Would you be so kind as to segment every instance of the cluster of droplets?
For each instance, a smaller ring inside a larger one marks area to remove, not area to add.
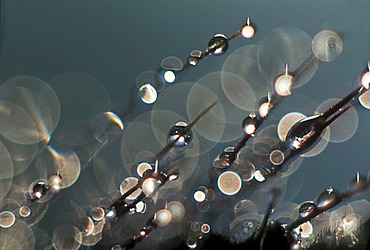
[[[319,215],[333,208],[339,204],[343,201],[353,196],[363,192],[369,187],[370,183],[369,176],[363,176],[357,172],[356,176],[350,183],[345,192],[341,193],[337,192],[333,187],[329,187],[318,196],[316,203],[309,201],[305,202],[301,204],[298,210],[299,215],[297,219],[289,224],[284,226],[287,233],[294,231],[296,236],[296,240],[295,245],[302,247],[302,242],[301,238],[306,238],[311,236],[313,232],[313,225],[309,222]]]
[[[164,59],[161,64],[162,71],[160,75],[158,72],[151,72],[152,77],[148,78],[141,78],[136,82],[139,86],[139,98],[146,104],[152,104],[157,101],[158,92],[163,91],[166,83],[171,84],[175,82],[178,74],[185,69],[198,65],[199,61],[209,56],[209,55],[220,56],[226,53],[228,49],[230,41],[240,35],[246,39],[252,39],[255,33],[255,29],[251,22],[249,17],[248,17],[245,24],[236,32],[229,36],[220,33],[216,34],[209,40],[208,45],[204,52],[200,50],[192,50],[189,55],[185,64],[177,57],[171,56]]]

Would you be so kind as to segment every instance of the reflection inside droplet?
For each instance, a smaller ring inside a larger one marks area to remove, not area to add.
[[[155,102],[157,99],[158,93],[157,95],[157,90],[150,84],[146,84],[142,86],[141,86],[139,90],[139,96],[142,101],[147,104],[151,104]]]
[[[90,214],[91,218],[96,221],[99,221],[103,219],[105,215],[104,209],[100,207],[95,207],[91,209]]]

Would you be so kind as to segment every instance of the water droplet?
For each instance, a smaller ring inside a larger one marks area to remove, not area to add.
[[[240,31],[241,34],[244,38],[249,39],[253,37],[255,33],[255,31],[254,27],[250,24],[250,20],[248,16],[247,20],[246,25],[243,26]]]
[[[302,204],[299,209],[299,217],[302,218],[312,218],[316,213],[316,211],[317,209],[315,204],[311,202],[306,202]]]
[[[249,116],[244,119],[242,123],[242,128],[243,132],[247,135],[254,135],[257,129],[260,124],[260,120],[256,115],[255,113],[250,113]]]
[[[147,104],[153,104],[157,99],[158,93],[157,95],[157,90],[150,84],[146,84],[141,87],[140,86],[139,92],[139,96],[142,101]]]
[[[209,41],[208,46],[206,52],[212,55],[222,55],[227,51],[228,47],[228,42],[227,37],[223,34],[217,34]]]
[[[177,122],[170,130],[168,134],[168,143],[173,143],[174,147],[183,147],[188,145],[191,141],[192,137],[192,133],[190,129],[187,129],[188,124],[184,122]]]
[[[340,198],[336,191],[332,190],[334,189],[330,187],[325,191],[320,194],[317,201],[317,209],[325,211],[333,207],[339,203],[340,202]]]
[[[192,66],[196,66],[198,62],[203,56],[203,55],[202,51],[198,50],[193,50],[190,54],[188,60],[188,64]]]
[[[299,121],[293,125],[287,133],[285,142],[287,147],[291,150],[296,153],[300,153],[308,150],[315,145],[322,132],[325,127],[325,117],[319,114],[305,118]]]
[[[216,168],[225,168],[229,167],[231,163],[235,161],[236,156],[234,151],[234,147],[228,147],[214,160],[213,165]]]
[[[49,190],[50,189],[46,182],[42,180],[41,180],[34,182],[30,187],[30,194],[33,199],[39,199],[43,197]]]

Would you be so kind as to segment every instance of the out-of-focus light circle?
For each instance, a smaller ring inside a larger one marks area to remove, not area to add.
[[[163,76],[166,82],[168,83],[172,83],[176,80],[176,76],[174,72],[169,70],[165,72]]]
[[[52,243],[55,249],[59,250],[66,249],[78,249],[81,245],[82,240],[82,236],[80,232],[75,226],[69,225],[62,225],[55,230],[53,234]]]
[[[121,195],[125,194],[127,192],[132,188],[138,184],[138,179],[134,177],[128,177],[124,179],[120,185],[120,191]],[[133,192],[133,193],[126,197],[126,199],[131,200],[133,200],[139,196],[141,192],[141,191],[138,187],[138,189]]]
[[[157,99],[158,93],[157,95],[157,90],[150,84],[146,84],[141,87],[140,86],[139,92],[139,96],[142,101],[147,104],[153,104]]]
[[[369,89],[370,85],[370,71],[368,71],[362,76],[361,81],[361,83],[364,88]]]
[[[177,222],[181,220],[185,215],[185,208],[182,203],[181,203],[177,201],[173,201],[168,203],[166,208],[171,212],[172,216],[172,220],[173,222]]]
[[[339,35],[335,32],[330,30],[324,30],[315,35],[315,36],[312,41],[312,51],[316,58],[322,61],[326,62],[330,62],[334,60],[339,57],[342,52],[343,48],[343,44],[342,40]]]
[[[311,223],[309,222],[311,221],[308,221],[302,224],[298,227],[294,229],[295,233],[298,234],[300,233],[302,238],[307,238],[311,236],[313,232],[313,227]]]
[[[143,174],[146,172],[144,171],[151,170],[152,170],[152,166],[149,163],[144,162],[140,163],[137,167],[137,172],[140,177],[143,177]]]
[[[114,246],[110,249],[113,250],[122,250],[122,247],[121,246],[117,244],[117,245]]]
[[[275,150],[271,152],[269,156],[270,162],[274,164],[275,165],[281,165],[284,161],[285,157],[283,152],[279,150]]]
[[[358,99],[360,104],[365,108],[368,109],[370,109],[370,91],[365,92],[364,94],[360,95]]]
[[[248,25],[243,26],[241,30],[241,34],[244,38],[249,39],[253,37],[255,33],[255,30],[253,26],[246,24]]]
[[[187,239],[187,246],[191,249],[195,249],[197,246],[197,239],[194,237],[190,237],[192,238]]]
[[[172,219],[172,215],[170,211],[167,209],[161,209],[155,213],[155,217],[154,220],[156,224],[160,227],[162,227],[166,226],[170,223]]]
[[[226,171],[221,174],[220,174],[218,178],[217,185],[219,189],[223,194],[228,195],[234,195],[239,192],[242,186],[242,181],[239,175],[236,173],[232,171]]]
[[[203,202],[206,198],[206,196],[204,192],[199,190],[195,192],[194,195],[194,199],[198,202]]]
[[[95,207],[91,209],[90,214],[91,218],[96,221],[99,221],[103,219],[105,215],[105,212],[103,208],[99,207]]]
[[[280,120],[278,124],[277,132],[280,140],[283,141],[285,141],[288,132],[293,125],[300,120],[306,118],[306,116],[300,113],[296,112],[292,112],[283,116]]]
[[[94,224],[93,220],[89,217],[85,216],[78,218],[75,224],[76,228],[77,227],[80,232],[82,236],[88,236],[93,232],[94,228]]]
[[[21,206],[23,207],[20,207],[19,211],[19,215],[22,217],[26,218],[27,217],[31,214],[31,210],[30,207],[26,206]]]
[[[0,213],[0,227],[5,228],[9,228],[13,226],[15,222],[16,219],[14,214],[12,212],[8,211],[4,211]]]
[[[276,79],[275,84],[275,90],[278,95],[283,96],[287,96],[291,95],[291,91],[290,91],[293,86],[294,82],[294,77],[288,74],[283,74]]]
[[[152,177],[145,179],[142,184],[142,190],[144,193],[144,194],[148,196],[148,195],[152,194],[154,190],[155,190],[158,185],[158,181],[154,178],[150,178]]]
[[[207,50],[209,54],[215,55],[217,56],[222,55],[227,51],[228,47],[228,42],[227,37],[223,34],[217,34],[209,41]]]

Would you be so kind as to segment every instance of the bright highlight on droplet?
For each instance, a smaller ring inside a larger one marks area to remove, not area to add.
[[[226,171],[219,175],[217,183],[219,190],[226,195],[234,195],[239,192],[242,186],[242,181],[239,175],[236,173],[232,171]]]
[[[139,96],[142,101],[147,104],[151,104],[155,102],[157,99],[158,93],[157,95],[157,90],[150,84],[144,84],[139,90]]]
[[[194,199],[198,202],[203,202],[206,198],[206,196],[204,192],[199,190],[195,192],[194,195]]]
[[[170,223],[172,219],[172,215],[170,211],[167,209],[161,209],[155,213],[155,217],[154,220],[156,224],[160,227],[162,227],[166,226]]]
[[[163,76],[166,82],[169,83],[173,83],[175,81],[176,77],[175,73],[172,71],[169,70],[165,72]]]

